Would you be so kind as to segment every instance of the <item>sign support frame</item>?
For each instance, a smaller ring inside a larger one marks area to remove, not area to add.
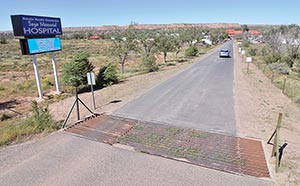
[[[96,105],[95,101],[94,90],[93,85],[95,85],[95,74],[92,72],[90,72],[88,73],[87,74],[88,83],[91,87],[92,96],[93,102],[94,110],[96,110]]]
[[[32,59],[34,68],[36,81],[39,95],[39,99],[42,100],[43,100],[43,96],[41,84],[39,72],[38,67],[37,60],[35,55],[32,55]]]
[[[56,90],[56,94],[61,94],[60,89],[58,76],[56,64],[56,59],[54,51],[52,54],[52,62],[54,74],[55,82]]]

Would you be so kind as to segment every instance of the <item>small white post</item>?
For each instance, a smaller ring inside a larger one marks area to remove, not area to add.
[[[60,94],[61,93],[60,90],[58,76],[56,65],[56,62],[55,53],[52,53],[52,61],[54,73],[55,82],[56,88],[56,94]]]
[[[94,92],[93,85],[96,85],[95,78],[95,74],[93,72],[89,72],[88,74],[87,72],[87,80],[89,85],[91,85],[91,90],[92,94],[93,102],[94,109],[96,109],[96,106]]]
[[[38,68],[36,57],[35,55],[32,56],[33,62],[33,63],[35,74],[37,86],[39,95],[39,99],[42,100],[43,100],[43,95],[41,85],[39,73]]]

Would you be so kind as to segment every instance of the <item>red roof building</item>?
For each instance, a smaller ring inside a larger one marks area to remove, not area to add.
[[[102,36],[97,35],[93,35],[88,38],[90,39],[102,39]]]
[[[256,30],[250,30],[247,32],[253,35],[261,35],[261,32],[260,32]]]
[[[229,36],[233,36],[236,35],[241,34],[244,32],[241,30],[228,29],[224,31],[227,33],[228,33]],[[249,30],[248,33],[254,35],[261,35],[261,32],[260,32],[256,30]]]

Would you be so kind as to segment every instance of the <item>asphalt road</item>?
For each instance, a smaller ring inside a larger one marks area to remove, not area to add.
[[[162,123],[184,127],[194,128],[207,131],[211,131],[235,135],[235,122],[234,111],[233,88],[233,58],[219,58],[218,49],[216,51],[202,60],[196,63],[189,68],[150,90],[145,94],[134,100],[113,113],[113,115],[147,121]],[[221,47],[233,51],[233,44],[230,40]]]

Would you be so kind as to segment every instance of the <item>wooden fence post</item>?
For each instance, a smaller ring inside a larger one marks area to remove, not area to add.
[[[283,95],[285,92],[285,90],[287,78],[285,77],[283,86],[282,91]]]
[[[281,125],[282,117],[282,113],[279,113],[277,124],[275,131],[271,137],[269,141],[270,141],[273,136],[275,135],[272,152],[271,156],[273,157],[274,155],[275,157],[276,149],[278,149],[279,144],[277,142],[279,142],[279,136],[278,132],[279,134],[279,129]],[[278,138],[278,141],[277,140],[276,138]],[[276,145],[277,147],[277,148],[275,147]]]
[[[271,157],[275,156],[276,158],[276,162],[275,169],[276,173],[278,172],[279,164],[280,163],[279,156],[279,141],[280,137],[279,136],[281,124],[282,118],[282,113],[279,113],[276,129],[275,130],[268,142],[269,143],[273,137],[275,135]]]

